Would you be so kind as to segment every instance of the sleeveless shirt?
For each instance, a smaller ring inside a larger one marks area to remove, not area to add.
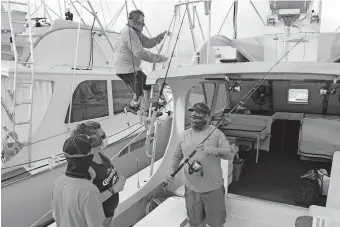
[[[91,166],[95,172],[96,176],[92,183],[96,185],[100,192],[103,192],[107,190],[117,181],[118,177],[118,175],[111,162],[106,156],[100,153],[99,152],[99,156],[100,156],[102,160],[102,164],[99,164],[93,161],[92,160]],[[111,217],[113,216],[115,208],[118,206],[119,200],[119,195],[118,193],[114,193],[110,198],[103,202],[103,208],[105,215],[106,218]]]

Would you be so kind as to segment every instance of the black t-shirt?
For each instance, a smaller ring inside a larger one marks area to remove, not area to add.
[[[115,184],[118,178],[118,175],[111,162],[107,157],[100,153],[99,154],[102,160],[102,164],[99,164],[92,161],[91,166],[95,172],[96,176],[93,182],[98,188],[100,192],[106,191],[107,190],[114,184]],[[119,194],[115,192],[110,198],[103,202],[103,207],[105,215],[106,218],[111,217],[113,216],[115,208],[118,206],[119,200]]]

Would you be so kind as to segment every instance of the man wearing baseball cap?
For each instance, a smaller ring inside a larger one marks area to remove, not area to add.
[[[53,216],[56,222],[57,227],[104,227],[103,222],[105,218],[99,191],[97,187],[92,183],[89,168],[92,162],[93,154],[91,144],[91,138],[83,134],[72,136],[65,141],[63,148],[64,155],[68,163],[66,173],[58,178],[55,182],[52,194],[52,204]]]
[[[223,132],[217,128],[204,143],[199,145],[214,129],[214,126],[209,125],[210,109],[205,103],[196,103],[193,107],[189,108],[191,128],[186,130],[180,135],[176,148],[172,157],[172,161],[166,181],[170,182],[175,179],[170,175],[176,170],[184,156],[187,157],[197,148],[197,152],[190,160],[190,165],[184,165],[185,183],[185,197],[187,213],[190,225],[197,227],[202,227],[206,224],[212,227],[222,227],[226,220],[225,195],[224,180],[221,165],[221,159],[232,160],[238,151],[238,148],[230,144]]]

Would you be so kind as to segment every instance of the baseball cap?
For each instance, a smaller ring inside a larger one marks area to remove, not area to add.
[[[194,111],[201,114],[210,114],[210,110],[208,106],[204,103],[197,103],[195,104],[190,108],[187,110],[191,112]]]
[[[63,146],[63,150],[65,157],[83,157],[88,156],[92,154],[92,145],[91,147],[92,142],[92,138],[84,134],[77,134],[79,135],[74,135],[69,138],[65,141]]]

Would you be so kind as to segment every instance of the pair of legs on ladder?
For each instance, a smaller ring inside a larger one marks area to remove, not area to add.
[[[132,90],[134,94],[133,98],[130,104],[130,108],[136,111],[136,113],[139,108],[141,103],[143,105],[141,106],[144,111],[147,111],[149,107],[149,102],[151,87],[150,85],[146,85],[146,81],[147,77],[144,73],[144,72],[140,70],[136,72],[135,76],[134,73],[121,74],[117,74],[117,76],[121,78]],[[139,97],[137,99],[137,93]]]

